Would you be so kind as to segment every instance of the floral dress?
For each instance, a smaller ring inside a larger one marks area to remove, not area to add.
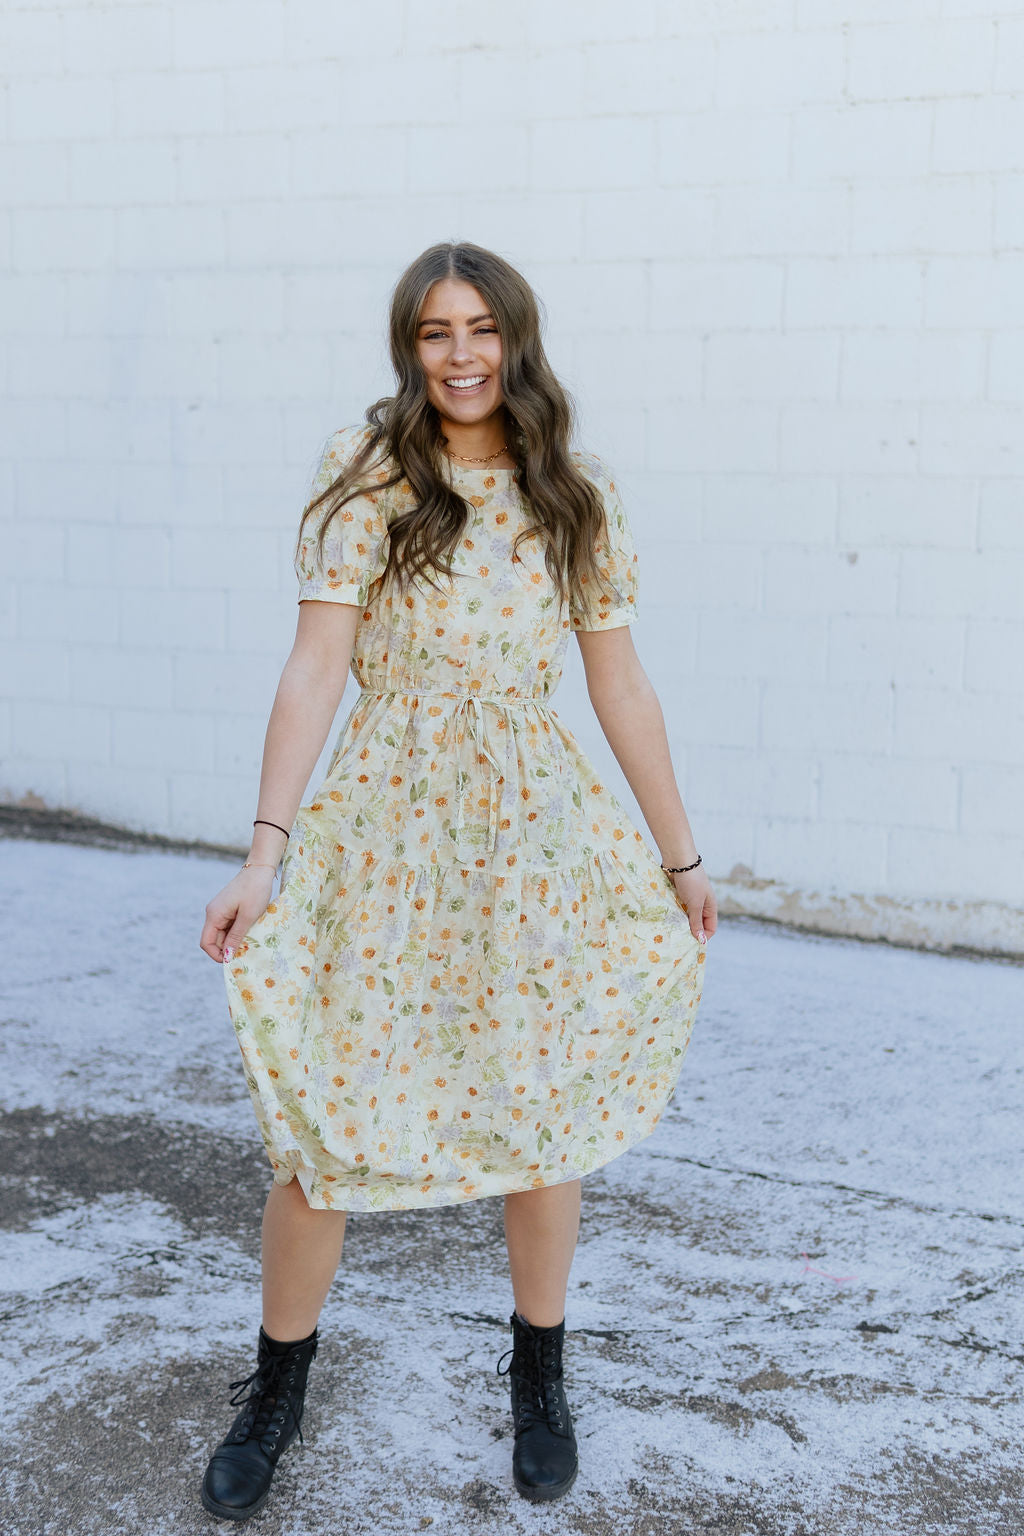
[[[668,874],[551,707],[571,630],[622,627],[636,618],[636,554],[614,482],[598,457],[578,452],[573,461],[601,492],[607,519],[597,558],[609,597],[587,620],[559,600],[537,536],[512,546],[530,516],[510,470],[453,468],[453,480],[473,511],[440,592],[420,582],[400,596],[376,583],[388,556],[388,511],[411,492],[407,483],[362,494],[334,515],[322,560],[315,558],[315,513],[297,555],[298,597],[360,606],[351,667],[361,690],[333,748],[325,778],[296,814],[282,866],[280,889],[223,967],[229,1007],[263,1139],[278,1183],[298,1178],[310,1207],[357,1211],[435,1206],[545,1186],[584,1176],[651,1134],[674,1089],[700,1000],[705,951],[693,936]],[[370,431],[356,425],[329,438],[311,494],[327,488]]]

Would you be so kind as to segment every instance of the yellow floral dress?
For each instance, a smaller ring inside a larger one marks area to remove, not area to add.
[[[280,891],[246,934],[224,972],[228,1002],[261,1132],[278,1183],[298,1178],[310,1207],[358,1211],[434,1206],[535,1188],[584,1176],[650,1134],[673,1093],[700,1000],[705,950],[693,937],[668,875],[551,707],[572,628],[618,628],[636,617],[636,554],[614,483],[598,457],[579,453],[574,462],[602,493],[607,525],[598,560],[610,597],[587,621],[560,603],[535,536],[513,553],[515,534],[530,520],[510,469],[452,469],[473,514],[440,592],[420,583],[399,598],[375,585],[388,557],[388,510],[411,492],[407,484],[362,494],[334,517],[322,561],[316,561],[314,513],[296,559],[300,601],[314,599],[361,606],[351,666],[361,692],[338,735],[324,780],[297,812],[282,865]],[[369,431],[356,425],[329,439],[310,494],[328,487]]]

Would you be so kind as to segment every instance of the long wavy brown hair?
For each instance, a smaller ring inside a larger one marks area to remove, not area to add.
[[[444,242],[429,247],[402,273],[392,292],[389,320],[390,355],[397,382],[395,393],[377,400],[365,413],[372,431],[365,445],[331,485],[306,505],[295,546],[298,551],[307,517],[323,506],[317,548],[320,557],[331,519],[349,500],[368,491],[381,492],[406,480],[412,492],[411,503],[397,510],[389,520],[390,548],[382,583],[394,580],[400,590],[417,576],[434,585],[438,575],[453,576],[451,560],[470,515],[470,507],[447,478],[441,417],[428,397],[426,380],[416,347],[423,302],[434,284],[449,277],[465,280],[480,292],[498,326],[502,344],[501,383],[508,426],[507,443],[516,461],[514,477],[533,518],[515,542],[538,534],[546,540],[545,562],[561,598],[588,612],[601,583],[594,552],[604,526],[604,508],[598,489],[572,464],[569,445],[576,423],[575,403],[554,374],[543,350],[538,299],[523,275],[496,253],[468,242]],[[388,479],[367,478],[369,470],[386,468]]]

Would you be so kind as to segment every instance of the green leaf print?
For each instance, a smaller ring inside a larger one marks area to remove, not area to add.
[[[504,1082],[506,1075],[505,1068],[501,1056],[495,1052],[485,1060],[481,1069],[481,1078],[486,1083]]]
[[[261,1027],[271,1033],[272,1033],[278,1028],[278,1020],[272,1015],[262,1016],[260,1023]]]
[[[455,1025],[443,1023],[438,1026],[438,1035],[443,1050],[447,1053],[453,1053],[461,1043],[462,1037],[461,1030]]]
[[[327,1065],[328,1055],[326,1042],[322,1036],[317,1035],[312,1039],[310,1052],[313,1062],[318,1065],[323,1066]]]
[[[537,1148],[538,1152],[543,1151],[545,1142],[552,1142],[552,1134],[550,1128],[545,1125],[542,1129],[537,1140]]]
[[[544,986],[539,982],[535,981],[534,984],[536,992],[541,998],[546,999],[550,997],[550,992],[548,988]]]
[[[578,1081],[574,1087],[572,1101],[572,1108],[578,1108],[586,1104],[589,1100],[592,1092],[593,1074],[587,1071]]]
[[[381,974],[382,985],[386,995],[393,996],[395,991],[395,984],[388,976]]]

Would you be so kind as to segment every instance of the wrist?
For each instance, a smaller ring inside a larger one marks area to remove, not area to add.
[[[277,865],[283,857],[288,841],[288,836],[274,827],[269,827],[261,823],[254,828],[249,851],[246,856],[247,860]]]
[[[686,858],[682,864],[671,864],[667,861],[662,863],[662,869],[674,877],[680,874],[692,873],[703,864],[702,856],[696,852],[692,858]]]
[[[691,864],[698,858],[698,851],[694,842],[691,840],[670,845],[667,851],[660,851],[660,858],[663,867],[670,866],[682,867]]]

